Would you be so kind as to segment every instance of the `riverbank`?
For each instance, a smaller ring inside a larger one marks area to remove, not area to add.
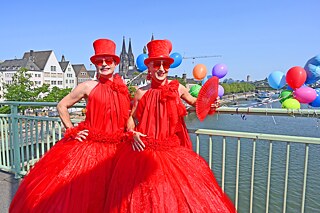
[[[256,97],[256,93],[252,92],[248,92],[246,93],[239,93],[235,94],[225,95],[221,98],[221,106],[224,105],[237,105],[238,103],[238,101],[247,100],[252,99]]]

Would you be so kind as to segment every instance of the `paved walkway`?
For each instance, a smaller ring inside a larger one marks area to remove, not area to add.
[[[8,210],[12,199],[19,185],[19,180],[18,180],[14,178],[14,174],[8,173],[1,171],[0,172],[0,213],[8,213]]]

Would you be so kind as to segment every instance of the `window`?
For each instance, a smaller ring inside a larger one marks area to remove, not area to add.
[[[66,83],[68,83],[68,80],[66,80]]]
[[[68,71],[71,71],[71,68],[68,68]]]
[[[51,71],[56,71],[56,66],[51,66]]]

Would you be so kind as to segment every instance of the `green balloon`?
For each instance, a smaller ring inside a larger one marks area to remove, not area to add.
[[[190,88],[189,93],[194,97],[198,97],[199,92],[202,87],[201,86],[196,84],[197,85],[194,85]]]
[[[292,91],[288,90],[284,90],[280,93],[279,97],[280,101],[280,103],[282,103],[286,100],[293,97]]]
[[[290,98],[286,100],[282,103],[282,108],[291,109],[300,109],[300,102],[297,100],[293,98]]]

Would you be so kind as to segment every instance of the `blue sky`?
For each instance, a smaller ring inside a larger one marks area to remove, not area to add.
[[[74,64],[83,63],[89,70],[90,66],[90,58],[93,54],[92,42],[98,38],[109,38],[115,41],[117,45],[117,54],[120,54],[123,36],[126,38],[126,44],[128,49],[128,39],[131,38],[133,51],[136,57],[142,53],[143,47],[150,39],[153,32],[155,39],[170,39],[173,44],[173,52],[177,52],[186,57],[218,55],[223,55],[219,58],[209,58],[185,59],[179,67],[170,70],[170,75],[180,75],[187,72],[188,79],[192,77],[192,70],[195,65],[200,63],[205,64],[210,75],[213,66],[218,63],[225,63],[228,67],[228,72],[225,78],[231,78],[243,80],[250,74],[252,80],[265,79],[272,71],[280,71],[286,73],[292,66],[304,66],[308,59],[320,53],[320,19],[319,14],[320,0],[304,0],[232,1],[199,0],[195,1],[171,1],[167,0],[157,1],[108,1],[104,0],[80,1],[68,0],[42,1],[38,0],[18,1],[5,0],[1,4],[0,60],[21,58],[23,53],[32,49],[36,51],[43,50],[54,50],[59,61],[63,55]]]

